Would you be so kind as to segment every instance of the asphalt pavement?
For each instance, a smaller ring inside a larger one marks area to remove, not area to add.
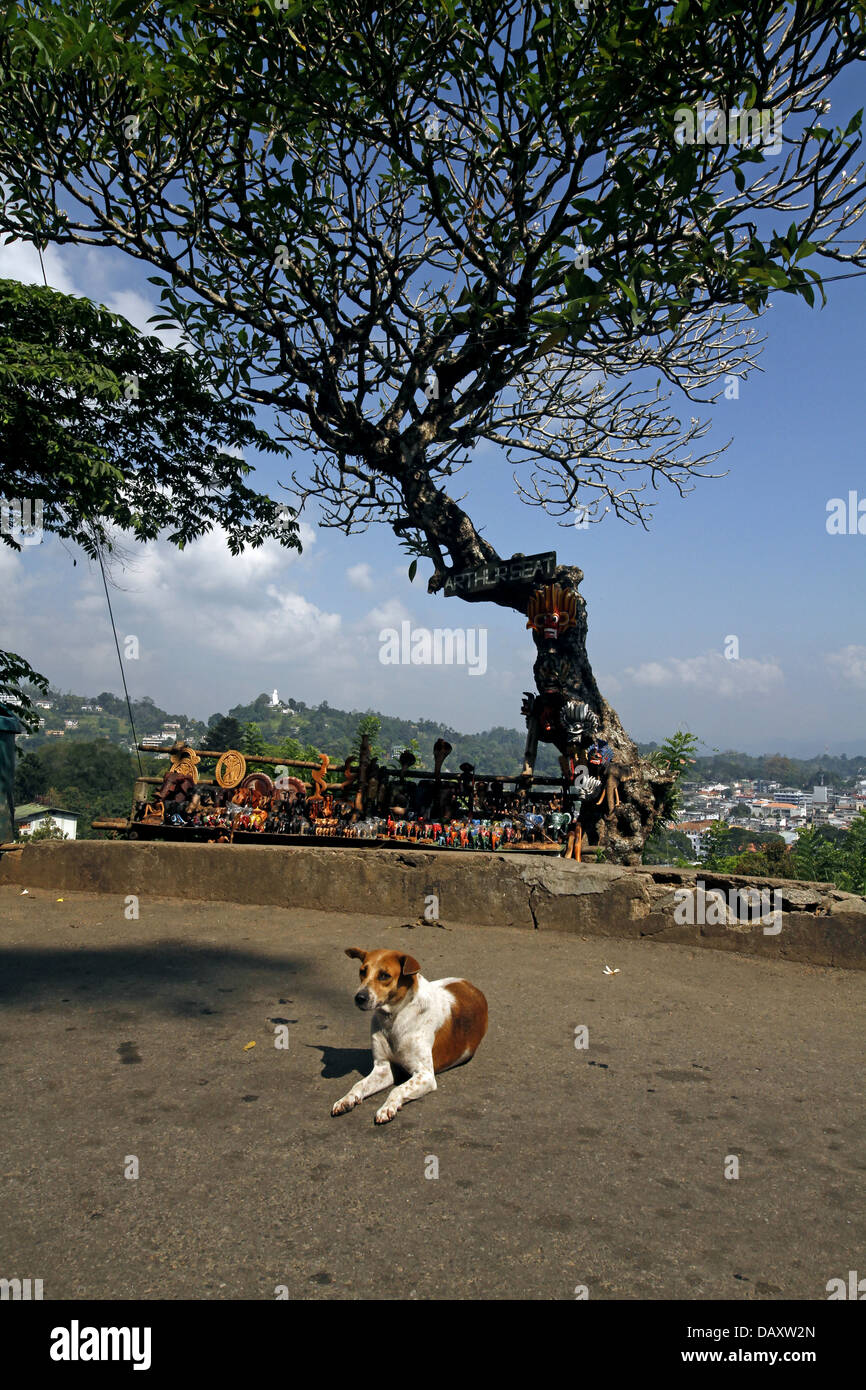
[[[146,899],[135,908],[123,898],[0,887],[0,1278],[42,1278],[45,1299],[361,1299],[572,1299],[584,1288],[591,1299],[827,1299],[827,1281],[866,1269],[863,1026],[866,973],[764,961],[649,941],[602,940],[512,929],[405,926],[394,919]],[[369,1021],[351,1003],[357,970],[343,948],[403,947],[417,957],[426,977],[465,976],[488,996],[491,1028],[474,1061],[441,1077],[438,1089],[380,1128],[373,1124],[377,1098],[336,1119],[329,1108],[369,1066]]]

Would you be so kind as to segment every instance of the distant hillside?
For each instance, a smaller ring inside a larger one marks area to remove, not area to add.
[[[226,713],[242,723],[254,722],[259,726],[266,743],[279,743],[284,737],[293,737],[303,744],[312,744],[336,759],[344,759],[355,745],[355,734],[361,719],[372,714],[382,721],[377,742],[388,758],[393,749],[403,749],[416,739],[422,765],[430,769],[433,764],[433,745],[440,736],[454,747],[446,765],[453,771],[464,761],[472,762],[479,773],[518,772],[522,763],[525,733],[514,728],[498,727],[468,735],[445,724],[426,720],[407,720],[368,709],[347,711],[331,707],[326,700],[316,706],[308,706],[301,701],[287,700],[292,713],[280,716],[269,704],[269,698],[263,694],[250,704],[234,706]],[[537,765],[539,771],[552,772],[558,768],[554,749],[542,748]]]
[[[326,700],[312,707],[290,698],[284,702],[289,712],[274,709],[265,693],[248,704],[234,706],[224,713],[243,724],[257,723],[266,744],[275,745],[290,737],[328,753],[335,760],[344,758],[351,751],[360,719],[373,714],[382,721],[378,741],[386,756],[416,740],[423,766],[432,767],[434,742],[441,736],[454,746],[447,765],[455,770],[463,760],[473,763],[480,774],[517,772],[521,766],[525,736],[523,729],[499,726],[477,733],[464,733],[430,720],[408,720],[366,709],[344,710],[330,706]],[[741,778],[770,780],[806,789],[822,779],[830,786],[841,787],[866,774],[866,754],[853,757],[822,754],[810,759],[793,759],[774,753],[754,756],[731,750],[698,757],[689,775],[692,780],[728,783]],[[45,729],[21,742],[30,752],[52,742],[62,728],[64,740],[107,739],[113,743],[129,745],[131,737],[125,699],[105,691],[93,697],[51,690],[46,698],[52,709],[39,711],[45,719]],[[198,747],[223,712],[213,714],[206,724],[184,714],[163,710],[149,696],[133,701],[133,714],[139,738],[160,734],[166,725],[178,725],[176,733]],[[538,771],[557,771],[556,751],[543,744],[539,746]],[[638,744],[643,755],[656,750],[658,743]],[[67,720],[77,720],[77,728],[66,728]],[[42,699],[38,692],[31,692],[34,699]]]

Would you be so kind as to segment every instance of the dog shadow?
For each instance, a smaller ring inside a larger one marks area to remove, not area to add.
[[[306,1044],[322,1052],[322,1078],[329,1079],[342,1078],[354,1072],[365,1077],[372,1069],[372,1054],[370,1049],[342,1048],[319,1044]],[[398,1079],[406,1075],[400,1066],[395,1064],[395,1075]]]

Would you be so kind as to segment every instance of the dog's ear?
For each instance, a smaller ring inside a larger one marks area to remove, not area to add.
[[[400,957],[401,963],[401,975],[407,976],[420,973],[420,964],[410,955],[404,955]]]
[[[345,954],[349,957],[357,958],[362,961],[366,958],[367,952],[360,948],[355,947],[345,948]]]

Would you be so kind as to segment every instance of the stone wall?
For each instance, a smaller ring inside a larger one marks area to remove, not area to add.
[[[0,855],[0,884],[111,894],[298,907],[345,913],[360,911],[413,922],[437,916],[431,898],[438,900],[438,920],[447,926],[469,924],[563,932],[613,938],[644,938],[822,965],[866,969],[866,899],[838,891],[830,884],[727,875],[654,866],[629,867],[568,861],[545,855],[392,849],[173,844],[156,840],[147,842],[112,841],[40,842]],[[739,895],[749,889],[765,892],[763,920],[753,920],[761,910]]]

